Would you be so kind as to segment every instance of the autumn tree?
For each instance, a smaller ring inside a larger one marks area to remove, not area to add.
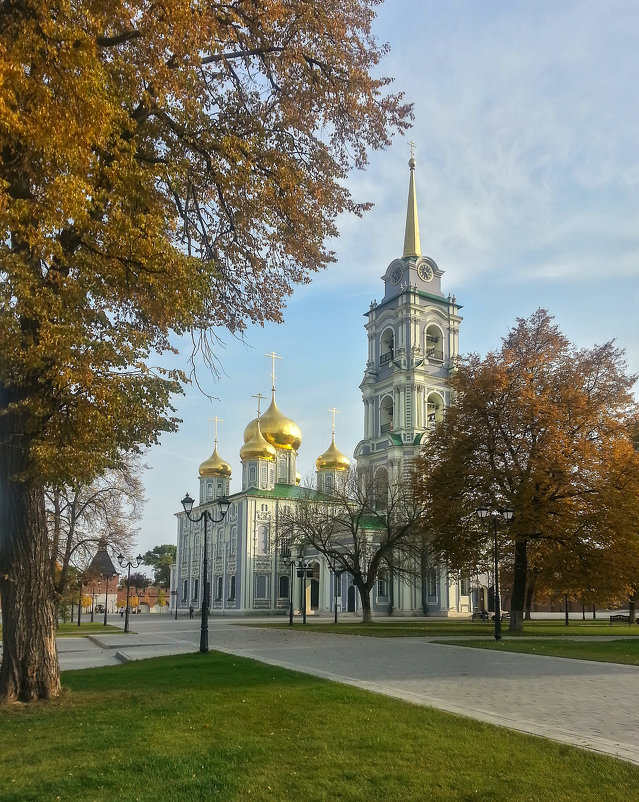
[[[175,563],[177,551],[176,545],[172,544],[159,545],[148,551],[143,556],[144,563],[154,569],[154,578],[153,582],[157,587],[167,589],[170,587],[170,566]]]
[[[571,345],[545,310],[539,310],[528,319],[519,319],[498,350],[482,358],[474,353],[462,360],[450,382],[456,401],[430,436],[417,463],[416,491],[427,506],[425,533],[434,551],[451,566],[467,569],[484,561],[492,548],[489,530],[472,514],[481,505],[515,510],[511,524],[499,526],[500,551],[513,570],[510,629],[519,630],[522,626],[528,572],[560,584],[562,592],[596,589],[614,573],[620,590],[626,587],[639,570],[639,459],[630,437],[638,415],[631,391],[636,378],[627,372],[623,351],[610,342],[584,350]]]
[[[410,484],[392,486],[384,485],[383,497],[370,474],[361,474],[352,467],[329,495],[318,493],[311,488],[286,512],[280,512],[278,522],[278,537],[286,541],[289,548],[315,551],[325,557],[334,570],[349,574],[359,594],[364,622],[371,622],[371,592],[381,569],[386,569],[392,575],[415,575],[416,568],[417,525],[423,512],[422,504],[415,498]]]
[[[83,570],[89,565],[99,542],[104,540],[115,553],[126,553],[132,550],[136,533],[135,523],[140,519],[144,489],[140,478],[141,466],[138,460],[124,456],[117,468],[110,469],[87,485],[78,483],[45,487],[45,501],[50,547],[50,556],[54,579],[56,598],[61,598],[74,572],[73,567]]]
[[[59,0],[7,1],[0,8],[0,587],[3,600],[3,661],[0,670],[0,700],[27,700],[56,696],[60,686],[54,638],[55,612],[43,488],[91,481],[117,464],[119,455],[157,442],[159,434],[177,427],[169,399],[181,389],[186,375],[153,366],[187,332],[210,364],[216,364],[210,332],[215,326],[241,333],[247,322],[281,321],[284,297],[334,258],[323,243],[337,233],[336,218],[344,212],[361,213],[367,206],[352,199],[344,181],[351,166],[364,167],[370,149],[388,146],[392,132],[406,128],[411,112],[377,69],[386,48],[374,40],[370,27],[378,0],[239,0],[201,4],[180,0],[167,4]]]

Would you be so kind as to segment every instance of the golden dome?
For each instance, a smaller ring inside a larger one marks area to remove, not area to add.
[[[350,460],[338,450],[335,444],[335,440],[333,435],[331,444],[325,453],[316,459],[316,467],[318,471],[327,470],[333,470],[346,471],[350,466]]]
[[[279,409],[274,397],[268,409],[259,420],[261,430],[266,441],[276,448],[298,451],[302,441],[301,431],[295,422],[283,415]],[[247,426],[244,432],[244,438],[245,444],[254,437],[257,426],[257,419],[253,419]]]
[[[212,455],[200,465],[199,470],[200,477],[208,477],[212,476],[219,477],[230,478],[232,471],[231,466],[221,458],[217,450],[217,444],[216,444]]]
[[[256,418],[255,425],[255,431],[253,435],[244,445],[240,450],[240,457],[242,461],[257,459],[274,460],[276,455],[275,448],[263,437],[261,430],[260,423]]]

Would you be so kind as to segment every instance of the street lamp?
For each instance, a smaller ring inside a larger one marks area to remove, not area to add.
[[[283,539],[280,545],[280,557],[283,559],[284,563],[290,567],[289,596],[289,626],[293,626],[293,583],[295,560],[291,555],[291,549],[288,540]]]
[[[174,598],[174,616],[176,621],[177,621],[178,615],[178,591],[174,589],[171,593],[171,594]]]
[[[199,516],[194,518],[190,516],[195,501],[187,493],[181,503],[188,519],[193,523],[204,522],[203,584],[203,600],[201,612],[201,627],[200,652],[204,653],[208,652],[208,614],[209,594],[208,571],[207,540],[207,522],[210,521],[214,524],[218,524],[222,522],[228,512],[230,505],[228,498],[218,498],[217,503],[220,518],[214,518],[209,509],[204,509]]]
[[[81,625],[82,597],[83,587],[83,579],[78,579],[79,598],[78,615],[77,624],[79,628]]]
[[[125,621],[124,632],[128,634],[129,628],[129,605],[130,581],[131,567],[138,567],[143,562],[143,558],[140,554],[136,558],[136,562],[127,561],[121,553],[117,557],[118,562],[121,567],[127,567],[128,572],[127,577],[126,605],[125,612]]]
[[[344,572],[344,569],[338,569],[338,559],[335,555],[332,561],[329,561],[329,567],[333,575],[334,589],[334,623],[338,624],[338,585]]]
[[[293,625],[293,584],[294,572],[296,572],[298,578],[302,578],[301,595],[301,603],[302,623],[306,625],[306,578],[313,576],[313,568],[308,566],[304,560],[303,546],[299,546],[298,558],[293,557],[290,546],[287,541],[283,541],[280,550],[280,555],[284,560],[286,564],[290,566],[291,572],[289,591],[289,626]]]
[[[104,626],[107,626],[108,597],[108,586],[109,580],[115,578],[118,574],[114,572],[109,573],[104,573],[100,575],[105,579],[106,585],[105,601],[104,622]]]
[[[497,532],[497,517],[500,516],[508,523],[513,517],[513,511],[510,507],[502,510],[489,510],[486,506],[482,506],[476,509],[476,513],[480,519],[484,519],[490,516],[493,520],[494,548],[494,613],[495,617],[494,634],[495,641],[501,640],[501,617],[499,587],[499,558]]]

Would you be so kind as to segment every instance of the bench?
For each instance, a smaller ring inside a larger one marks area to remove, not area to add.
[[[610,626],[612,626],[613,622],[624,622],[630,624],[630,615],[624,614],[616,614],[609,617],[610,621]]]
[[[475,610],[472,614],[472,621],[480,620],[483,621],[488,621],[489,617],[487,611]]]

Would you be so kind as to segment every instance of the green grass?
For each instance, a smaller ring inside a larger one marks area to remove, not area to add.
[[[122,627],[113,626],[109,624],[105,627],[103,623],[93,622],[82,623],[79,628],[76,623],[69,623],[59,623],[56,637],[83,637],[92,634],[109,634],[122,633]]]
[[[368,625],[361,622],[346,621],[340,622],[336,625],[331,622],[310,622],[305,626],[295,621],[294,628],[299,631],[317,632],[378,637],[432,637],[466,635],[479,636],[483,635],[490,637],[494,631],[494,622],[444,619],[434,620],[426,618],[415,621],[408,621],[391,617],[387,619],[377,619]],[[502,632],[504,638],[533,637],[619,636],[626,637],[639,637],[639,625],[617,624],[610,626],[608,619],[571,621],[567,627],[563,620],[534,620],[524,622],[524,630],[522,634],[508,632],[508,622],[504,622]],[[264,627],[289,628],[285,623],[264,623]]]
[[[210,652],[149,660],[113,667],[63,673],[64,693],[59,699],[44,703],[0,709],[0,799],[4,802],[32,800],[175,802],[186,800],[387,800],[488,800],[492,802],[548,799],[554,802],[637,799],[639,768],[628,763],[308,676],[231,656]]]
[[[498,650],[512,652],[544,655],[569,658],[634,665],[639,665],[639,639],[627,639],[609,640],[596,642],[584,640],[534,639],[503,639],[499,643],[492,640],[467,639],[461,640],[446,640],[441,642],[451,645]]]

